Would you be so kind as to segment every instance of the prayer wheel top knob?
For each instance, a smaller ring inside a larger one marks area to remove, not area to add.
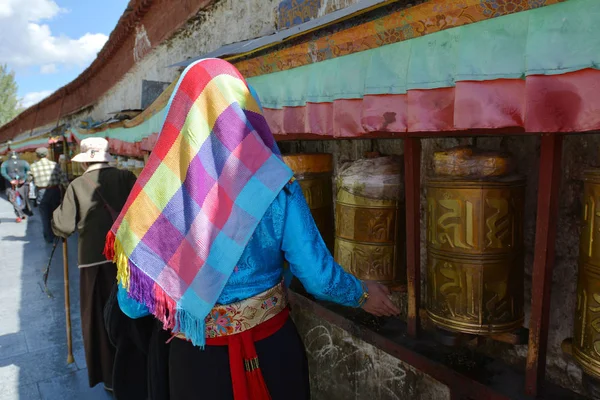
[[[584,171],[584,176],[583,178],[584,182],[590,182],[596,184],[600,181],[600,168],[596,168],[592,169],[589,169]]]
[[[470,146],[461,146],[443,151],[435,152],[433,156],[433,169],[436,176],[445,176],[457,178],[471,178],[475,179],[499,177],[505,176],[511,174],[513,170],[513,164],[510,156],[504,153],[481,150]]]
[[[403,197],[403,165],[401,157],[393,156],[383,156],[385,157],[367,158],[346,164],[341,167],[336,178],[338,191],[343,190],[353,195],[373,199],[380,201],[384,200],[401,201]]]
[[[332,154],[324,153],[299,153],[295,154],[283,155],[284,162],[297,174],[316,173],[331,173],[333,170],[333,158]]]

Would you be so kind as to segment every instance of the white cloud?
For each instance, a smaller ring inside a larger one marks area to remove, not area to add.
[[[53,74],[59,71],[57,67],[56,64],[45,64],[47,65],[42,65],[40,68],[40,72],[43,74]]]
[[[27,108],[39,102],[54,92],[50,90],[45,90],[43,91],[27,93],[20,102],[22,107]]]
[[[53,17],[63,10],[52,0],[31,0],[27,1],[13,0],[3,0],[0,3],[0,18],[8,18],[18,16],[19,14],[18,10],[20,6],[26,10],[32,20],[48,19]]]
[[[6,63],[13,69],[17,70],[33,66],[39,66],[42,73],[52,73],[59,65],[76,66],[86,66],[93,60],[108,38],[105,34],[88,33],[78,38],[54,35],[48,25],[43,23],[44,20],[49,20],[66,11],[60,8],[54,0],[0,0],[0,63]]]

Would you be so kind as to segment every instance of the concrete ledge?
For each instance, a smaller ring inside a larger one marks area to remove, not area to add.
[[[377,318],[360,311],[315,301],[308,295],[290,291],[292,314],[307,348],[311,373],[311,382],[316,399],[368,398],[372,400],[402,398],[423,399],[531,399],[524,394],[525,374],[503,363],[466,348],[449,348],[435,342],[430,334],[425,333],[418,341],[408,337],[405,322],[396,318]],[[542,399],[584,399],[584,397],[547,382]],[[404,379],[394,379],[393,364],[389,357],[382,361],[377,351],[385,353],[393,358],[398,368],[395,375],[401,375]],[[355,356],[358,351],[366,359],[367,367]],[[337,352],[336,358],[331,356],[330,352]],[[372,387],[384,388],[377,392]],[[363,397],[368,392],[370,397]]]

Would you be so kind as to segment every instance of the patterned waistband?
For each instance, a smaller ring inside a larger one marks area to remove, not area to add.
[[[205,320],[206,326],[205,334],[207,338],[213,338],[238,334],[251,329],[274,317],[286,308],[288,304],[286,288],[282,282],[268,290],[257,295],[238,302],[225,305],[215,305]],[[187,340],[183,334],[179,333],[175,337],[182,339]]]

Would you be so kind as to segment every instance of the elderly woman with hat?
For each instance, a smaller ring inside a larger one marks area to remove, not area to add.
[[[123,207],[137,177],[129,171],[114,168],[109,163],[114,160],[108,151],[108,141],[102,138],[89,138],[81,141],[81,153],[73,157],[72,161],[81,163],[85,170],[84,174],[73,181],[68,187],[62,203],[54,212],[52,226],[56,235],[66,237],[78,231],[78,266],[80,270],[80,292],[82,331],[90,388],[102,382],[106,390],[113,391],[113,369],[120,350],[112,345],[106,330],[103,312],[116,280],[116,266],[103,256],[105,238],[119,212]],[[145,391],[146,381],[143,375],[141,385]],[[126,396],[122,398],[134,398]]]

